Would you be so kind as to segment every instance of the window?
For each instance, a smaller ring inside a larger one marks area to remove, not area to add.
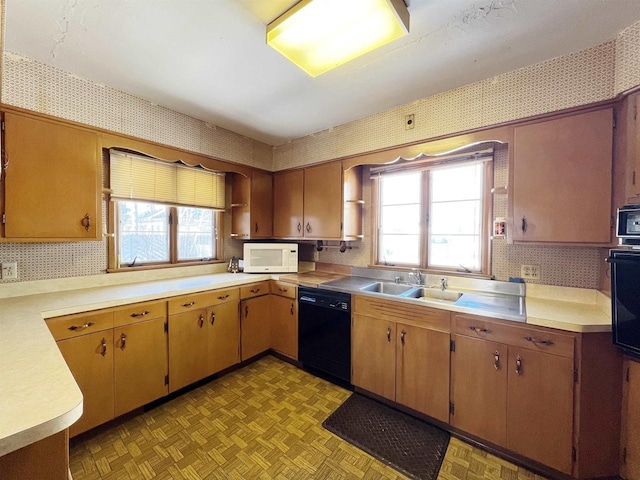
[[[117,151],[111,151],[110,160],[111,186],[111,210],[115,235],[110,244],[110,268],[124,268],[145,265],[165,265],[192,262],[212,261],[221,258],[221,243],[218,239],[218,229],[222,224],[222,210],[224,206],[224,176],[217,173],[151,159]]]
[[[492,162],[479,160],[460,161],[436,164],[432,161],[405,167],[395,167],[395,171],[382,167],[372,169],[377,200],[377,227],[376,264],[415,267],[441,271],[456,271],[488,275],[488,226],[490,215],[490,203],[488,195],[492,184]]]

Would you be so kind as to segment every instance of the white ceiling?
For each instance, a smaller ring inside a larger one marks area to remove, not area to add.
[[[640,19],[640,0],[406,0],[411,17],[410,35],[313,79],[265,44],[265,26],[297,0],[6,0],[5,49],[247,136],[274,145],[479,80],[611,40],[621,30]]]

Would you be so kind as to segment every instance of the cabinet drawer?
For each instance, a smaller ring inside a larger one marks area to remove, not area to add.
[[[574,339],[572,335],[554,332],[543,329],[504,324],[491,321],[485,318],[468,315],[455,314],[456,334],[489,340],[515,346],[549,353],[570,358],[574,358]]]
[[[450,313],[447,311],[418,305],[414,305],[402,302],[355,295],[353,312],[355,313],[370,316],[384,320],[391,321],[401,321],[408,324],[429,328],[447,333],[450,332]]]
[[[266,281],[258,282],[241,286],[240,289],[240,298],[245,299],[250,298],[270,293],[269,284],[269,280]]]
[[[233,301],[238,301],[240,297],[239,292],[241,291],[236,287],[225,289],[218,289],[210,292],[212,296],[211,303],[208,305],[212,306]]]
[[[151,302],[138,303],[119,308],[114,311],[114,326],[117,327],[166,316],[167,308],[166,301],[153,301]]]
[[[297,287],[294,285],[289,283],[272,280],[270,283],[270,293],[273,294],[284,297],[296,299],[296,291]]]
[[[59,317],[51,318],[46,320],[47,325],[56,341],[62,340],[88,334],[113,328],[113,310],[101,310],[94,312],[87,312]]]
[[[168,315],[186,312],[200,308],[204,308],[233,300],[238,300],[238,288],[229,288],[227,289],[219,289],[185,295],[168,300]]]

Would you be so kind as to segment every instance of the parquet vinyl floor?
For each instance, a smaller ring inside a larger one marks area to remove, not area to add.
[[[74,480],[126,480],[151,479],[224,480],[269,479],[406,479],[402,475],[324,429],[320,424],[349,396],[350,392],[268,355],[247,366],[186,393],[145,413],[112,423],[107,429],[100,429],[72,440],[70,451],[70,468]],[[543,479],[452,437],[438,477],[443,480],[470,480],[481,479],[502,480]]]

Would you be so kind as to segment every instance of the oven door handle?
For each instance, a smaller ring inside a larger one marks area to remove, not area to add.
[[[638,265],[640,265],[640,257],[636,260],[626,259],[611,257],[606,258],[605,261],[606,263],[615,264]]]

